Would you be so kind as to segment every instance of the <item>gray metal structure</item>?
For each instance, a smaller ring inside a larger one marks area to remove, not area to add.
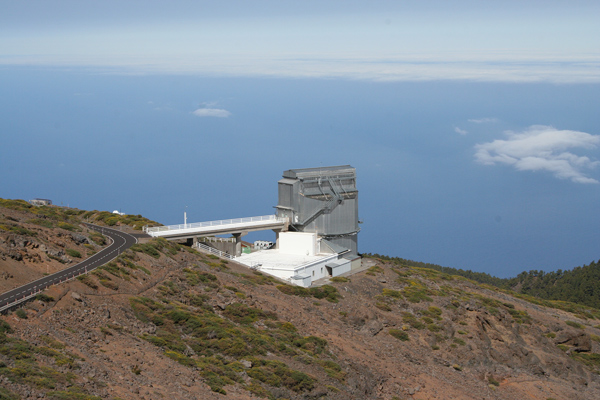
[[[349,165],[286,170],[283,174],[283,179],[278,181],[278,204],[276,208],[278,217],[289,218],[290,224],[289,229],[304,232],[316,233],[322,238],[334,244],[349,250],[353,254],[357,255],[357,235],[359,231],[358,206],[358,191],[356,187],[356,170]]]

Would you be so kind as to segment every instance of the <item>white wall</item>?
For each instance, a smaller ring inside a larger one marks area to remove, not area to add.
[[[338,266],[337,267],[332,269],[332,277],[338,276],[343,273],[351,271],[351,264],[350,260],[343,260],[346,262],[340,262]]]
[[[315,233],[295,232],[281,232],[279,235],[279,252],[283,254],[305,255],[314,256],[317,252],[317,236]]]

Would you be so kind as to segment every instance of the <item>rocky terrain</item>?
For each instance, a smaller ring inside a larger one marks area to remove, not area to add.
[[[0,317],[0,399],[225,399],[277,398],[296,399],[600,399],[600,310],[562,302],[541,302],[431,270],[369,257],[363,270],[310,290],[294,287],[231,261],[224,261],[163,240],[152,240],[129,249],[116,260],[79,279],[49,288],[37,299]],[[107,223],[106,215],[96,212],[57,212],[40,219],[40,208],[5,207],[0,207],[0,271],[3,291],[79,260],[102,247],[101,238],[85,230],[78,222],[87,219],[99,224]],[[132,229],[126,216],[109,221],[112,226]],[[66,249],[78,251],[81,257],[70,257]],[[44,227],[37,219],[49,220]]]

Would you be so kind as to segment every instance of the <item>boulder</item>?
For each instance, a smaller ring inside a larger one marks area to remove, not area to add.
[[[75,242],[79,244],[84,244],[89,243],[88,239],[84,236],[80,234],[74,233],[73,234],[72,232],[71,237],[73,240]]]
[[[81,295],[76,292],[71,292],[71,297],[75,300],[79,302],[83,302],[83,300],[81,296]]]
[[[587,333],[583,332],[579,332],[571,330],[566,330],[559,333],[554,340],[555,344],[562,344],[574,347],[572,350],[578,352],[587,352],[591,351],[592,347],[592,342],[590,337]]]

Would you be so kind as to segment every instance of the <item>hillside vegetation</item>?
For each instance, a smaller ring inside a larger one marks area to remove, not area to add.
[[[569,270],[560,270],[553,272],[547,272],[535,270],[521,273],[513,278],[498,278],[486,273],[440,266],[439,265],[408,260],[397,257],[384,256],[377,254],[369,255],[373,257],[403,265],[408,265],[431,269],[453,275],[462,276],[477,282],[487,284],[499,288],[513,291],[520,294],[533,296],[541,299],[571,302],[596,308],[600,308],[600,263],[595,262]]]
[[[443,272],[381,257],[365,257],[363,270],[347,277],[333,279],[327,285],[309,289],[295,287],[232,261],[223,260],[162,239],[152,239],[128,249],[113,261],[82,277],[50,288],[36,299],[0,318],[0,399],[258,399],[457,399],[588,399],[600,397],[600,311],[578,304],[537,299]],[[87,212],[52,219],[53,224],[64,222],[74,226],[74,231],[31,223],[43,212],[24,206],[20,208],[0,207],[0,222],[12,228],[0,230],[0,246],[32,256],[0,261],[0,269],[17,267],[42,273],[46,264],[33,261],[40,248],[80,250],[82,257],[104,245],[79,223]],[[23,248],[9,244],[25,242],[40,246]],[[76,244],[72,236],[86,238],[85,244]],[[118,220],[121,229],[134,229]]]

